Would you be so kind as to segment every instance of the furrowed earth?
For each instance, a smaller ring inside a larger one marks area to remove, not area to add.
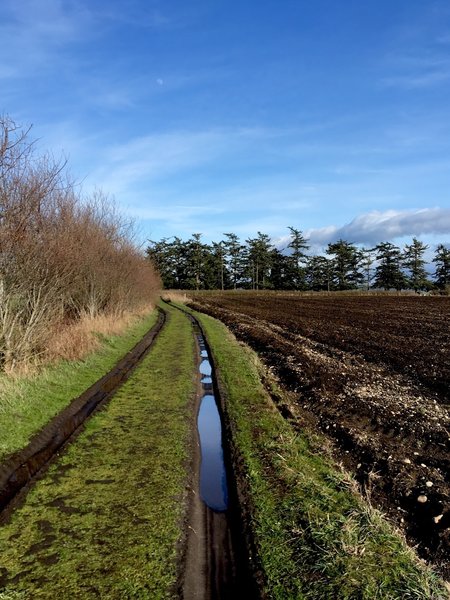
[[[290,293],[227,292],[223,293],[194,294],[191,307],[222,320],[237,337],[253,347],[289,393],[290,402],[279,406],[280,412],[297,427],[321,431],[329,438],[334,456],[355,475],[363,493],[400,528],[422,557],[437,567],[446,579],[450,578],[450,297],[318,295],[312,296]]]

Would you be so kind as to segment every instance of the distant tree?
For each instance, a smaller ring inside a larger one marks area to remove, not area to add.
[[[332,286],[333,274],[333,261],[323,256],[311,256],[308,261],[305,272],[306,278],[306,282],[308,289],[315,291],[330,291]]]
[[[241,244],[238,236],[233,233],[224,233],[226,238],[223,243],[226,251],[226,259],[231,281],[231,285],[235,290],[241,282],[245,265],[245,258],[244,253],[245,247]]]
[[[181,238],[163,238],[162,240],[158,241],[149,240],[149,245],[146,250],[146,254],[155,266],[161,278],[164,289],[175,289],[180,287],[179,275],[180,275],[178,262],[179,248],[181,242]],[[171,239],[175,241],[170,241]]]
[[[307,256],[304,251],[309,249],[308,240],[303,235],[302,231],[290,226],[288,228],[291,233],[290,241],[287,247],[291,250],[290,260],[291,272],[291,278],[292,288],[299,290],[304,289],[306,285],[305,280],[305,268],[307,260]]]
[[[338,290],[344,290],[355,289],[362,281],[363,277],[359,268],[360,258],[360,253],[355,245],[341,239],[336,242],[328,244],[326,253],[333,257],[333,263],[334,267],[333,272],[334,288]]]
[[[186,289],[194,289],[199,290],[202,286],[203,288],[202,281],[204,274],[204,266],[206,262],[206,257],[208,249],[201,241],[202,233],[193,233],[191,238],[186,245]]]
[[[450,284],[450,248],[445,247],[443,244],[439,244],[435,251],[435,255],[432,261],[436,264],[435,275],[435,283],[439,288],[444,289]]]
[[[292,289],[292,281],[290,277],[291,269],[290,258],[284,254],[277,248],[273,247],[271,250],[271,266],[269,278],[270,286],[272,289],[281,290]]]
[[[406,245],[403,254],[403,265],[409,272],[408,284],[417,292],[429,288],[431,284],[428,279],[425,267],[426,262],[423,258],[424,253],[428,248],[430,246],[424,244],[416,238],[414,237],[411,245]]]
[[[209,257],[209,273],[212,277],[212,281],[214,281],[214,285],[208,286],[210,289],[213,288],[224,290],[228,285],[228,279],[229,281],[228,272],[226,266],[226,250],[223,240],[217,243],[213,242],[211,251]]]
[[[361,248],[360,253],[360,263],[362,271],[364,275],[364,280],[366,289],[369,290],[373,278],[372,267],[375,261],[374,254],[374,249]]]
[[[374,281],[374,286],[378,288],[399,290],[404,289],[407,285],[407,281],[401,269],[402,263],[402,255],[400,249],[390,242],[384,242],[379,244],[375,248],[378,263],[376,267]]]
[[[271,251],[272,249],[272,245],[269,235],[258,232],[257,238],[250,239],[246,240],[248,251],[247,255],[248,267],[250,274],[252,285],[252,289],[267,289],[269,281],[268,277],[271,265],[272,257]]]

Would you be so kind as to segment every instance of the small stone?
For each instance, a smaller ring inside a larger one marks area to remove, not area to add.
[[[433,482],[429,481],[427,481],[425,485],[427,486],[425,487],[431,488],[433,486]]]
[[[426,503],[428,500],[427,496],[425,495],[419,495],[417,499],[418,502],[422,504]]]
[[[411,460],[408,458],[406,458],[402,461],[406,464],[411,464]]]
[[[424,468],[427,468],[426,464],[422,463],[421,464],[420,466]]]
[[[442,514],[440,515],[439,515],[433,518],[433,519],[436,525],[437,524],[438,524],[443,517],[443,514]]]

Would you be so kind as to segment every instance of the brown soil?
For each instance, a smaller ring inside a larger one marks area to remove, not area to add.
[[[363,491],[373,503],[379,505],[404,532],[411,543],[417,546],[420,555],[436,565],[446,578],[450,577],[450,378],[450,298],[363,296],[359,297],[327,296],[308,297],[290,294],[227,293],[196,297],[193,307],[221,319],[236,335],[254,348],[294,398],[292,405],[284,408],[284,415],[292,418],[296,426],[320,430],[332,440],[336,457],[352,470]]]

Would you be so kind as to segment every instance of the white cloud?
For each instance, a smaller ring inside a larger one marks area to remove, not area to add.
[[[391,241],[404,236],[416,236],[434,234],[446,235],[450,234],[450,209],[437,207],[412,210],[397,211],[393,210],[381,212],[375,211],[358,216],[349,223],[342,226],[332,226],[307,230],[305,234],[314,246],[323,246],[341,238],[357,244],[373,245],[383,241]]]

